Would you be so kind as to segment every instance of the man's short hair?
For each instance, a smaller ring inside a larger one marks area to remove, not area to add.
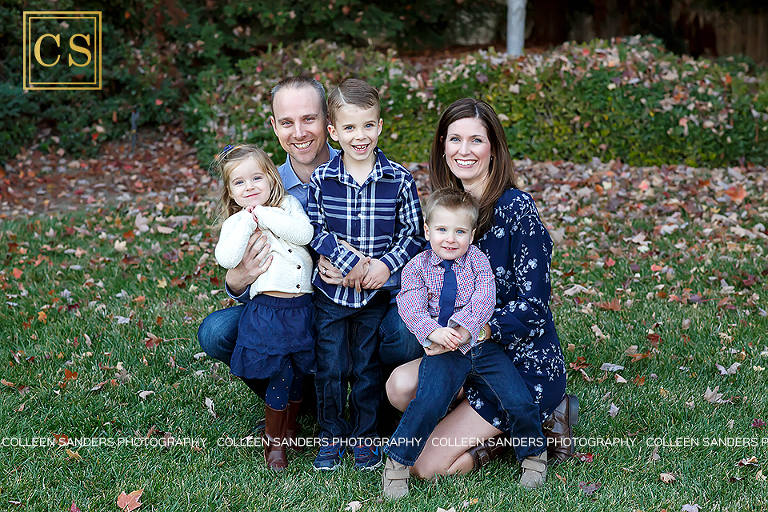
[[[451,187],[439,189],[433,192],[427,197],[424,208],[425,222],[429,226],[434,210],[438,207],[442,207],[452,211],[462,209],[466,210],[469,216],[472,230],[476,229],[479,213],[479,209],[477,201],[466,191],[456,188]]]
[[[332,91],[328,97],[328,102],[329,122],[334,125],[336,116],[338,112],[343,106],[348,105],[354,106],[363,109],[376,108],[377,112],[377,118],[380,114],[380,101],[378,92],[375,87],[371,86],[365,81],[353,78],[348,78],[343,81]]]
[[[278,92],[284,88],[289,88],[298,89],[304,87],[310,87],[314,89],[318,96],[318,100],[321,106],[323,118],[328,118],[328,108],[326,102],[326,97],[325,90],[322,84],[313,78],[298,75],[284,79],[272,88],[271,93],[271,104],[273,115],[274,113],[274,101]]]

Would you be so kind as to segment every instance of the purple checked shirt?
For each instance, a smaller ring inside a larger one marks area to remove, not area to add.
[[[429,346],[432,342],[426,338],[440,326],[436,319],[440,313],[439,303],[445,269],[440,264],[442,259],[429,249],[417,255],[404,267],[401,277],[401,290],[397,297],[399,314],[408,328],[423,346]],[[477,247],[470,245],[468,251],[454,261],[453,267],[457,282],[457,295],[453,313],[448,322],[448,327],[463,326],[471,335],[471,342],[458,347],[463,354],[478,343],[477,339],[480,328],[489,321],[496,305],[496,291],[494,275],[487,258]]]

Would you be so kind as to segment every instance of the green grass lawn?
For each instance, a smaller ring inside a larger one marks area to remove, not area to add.
[[[73,502],[82,511],[116,510],[119,493],[144,489],[142,510],[343,510],[350,501],[362,501],[362,510],[580,510],[679,510],[697,504],[704,510],[765,510],[768,506],[767,427],[768,347],[766,233],[768,210],[765,170],[732,172],[699,170],[532,164],[521,171],[521,187],[532,192],[557,244],[553,264],[553,310],[569,370],[569,391],[581,399],[578,452],[594,456],[590,462],[570,461],[551,470],[545,487],[527,492],[517,485],[521,468],[510,455],[472,475],[412,483],[410,497],[394,504],[380,502],[380,472],[357,473],[348,458],[343,469],[331,475],[312,471],[314,452],[292,457],[289,471],[279,474],[266,470],[259,448],[219,446],[221,440],[249,436],[264,406],[222,365],[200,354],[195,330],[207,313],[226,305],[222,271],[211,257],[216,237],[208,204],[169,203],[160,209],[147,197],[114,208],[0,220],[0,285],[5,295],[0,311],[0,429],[0,508],[12,510],[69,510]],[[115,444],[111,446],[55,446],[62,437]],[[178,440],[194,439],[198,445],[159,446],[165,433]],[[712,404],[703,394],[718,385],[722,402]],[[580,482],[602,484],[591,496],[580,489]],[[303,435],[315,435],[318,426],[304,419]],[[625,446],[597,444],[610,437],[624,440]],[[599,370],[604,363],[625,366],[616,372]],[[742,364],[724,377],[717,367]],[[737,466],[738,461],[755,456],[757,465]],[[714,439],[740,446],[706,446]],[[661,482],[661,473],[674,474],[675,482]],[[699,446],[670,446],[687,439]],[[205,404],[212,399],[215,416]]]

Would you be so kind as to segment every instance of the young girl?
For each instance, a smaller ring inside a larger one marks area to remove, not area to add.
[[[232,374],[245,379],[269,379],[265,399],[265,455],[267,467],[280,471],[287,467],[286,445],[295,443],[296,419],[302,397],[302,384],[305,374],[315,371],[315,342],[313,334],[313,314],[311,277],[313,262],[305,246],[313,238],[313,229],[299,201],[285,192],[277,169],[265,152],[254,145],[242,144],[227,148],[215,158],[214,164],[220,168],[223,181],[221,200],[224,220],[215,254],[220,265],[228,269],[236,267],[245,255],[249,238],[257,227],[266,235],[272,257],[271,265],[250,287],[250,302],[245,306],[238,325],[238,335],[230,366]]]

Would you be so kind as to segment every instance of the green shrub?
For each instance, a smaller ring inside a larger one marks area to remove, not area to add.
[[[269,90],[280,78],[301,73],[313,75],[329,89],[349,75],[364,78],[380,89],[385,127],[379,145],[397,161],[426,161],[433,131],[441,112],[452,102],[467,95],[488,101],[500,114],[513,156],[537,160],[562,159],[584,162],[596,157],[603,160],[618,159],[633,165],[684,164],[695,166],[722,166],[735,164],[744,159],[754,163],[768,163],[768,82],[745,63],[731,62],[725,67],[710,60],[676,56],[665,51],[656,40],[636,37],[611,42],[596,40],[587,45],[565,44],[551,52],[514,59],[485,50],[445,62],[426,80],[391,52],[387,55],[321,42],[275,49],[239,63],[239,73],[228,76],[213,66],[199,77],[197,88],[201,92],[191,97],[186,107],[186,130],[195,140],[203,163],[223,145],[236,140],[248,140],[265,146],[279,162],[284,157],[269,125]]]

